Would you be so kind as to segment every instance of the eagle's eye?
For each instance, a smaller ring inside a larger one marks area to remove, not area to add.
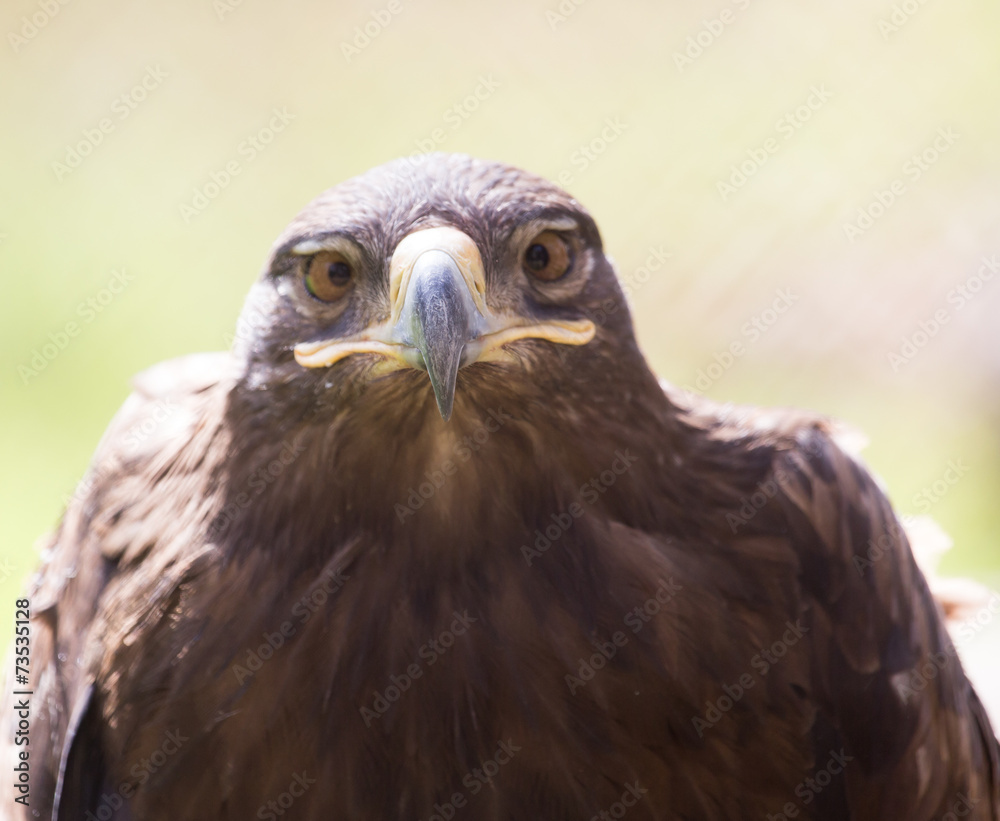
[[[351,283],[353,271],[350,264],[341,253],[333,251],[323,251],[316,254],[309,259],[305,280],[306,288],[312,296],[324,302],[335,302],[345,295]]]
[[[561,236],[553,231],[544,231],[534,238],[525,251],[523,261],[524,270],[531,276],[537,279],[548,282],[557,280],[564,276],[570,268],[572,260],[568,244]]]

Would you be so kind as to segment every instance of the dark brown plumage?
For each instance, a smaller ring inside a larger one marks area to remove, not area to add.
[[[968,818],[997,819],[1000,805],[997,743],[888,502],[863,467],[837,446],[831,424],[805,414],[726,409],[658,384],[636,346],[627,309],[592,218],[566,193],[524,171],[459,156],[390,163],[330,190],[305,209],[281,236],[247,302],[233,354],[178,359],[144,373],[98,448],[91,474],[69,506],[33,587],[32,808],[44,819],[58,800],[58,818],[210,819],[583,819],[594,818],[741,819],[787,818],[929,821],[969,805]],[[884,555],[866,563],[873,540]]]

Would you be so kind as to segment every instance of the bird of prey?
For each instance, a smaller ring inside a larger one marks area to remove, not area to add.
[[[725,407],[658,382],[639,351],[625,300],[592,216],[561,188],[517,168],[458,155],[437,154],[389,163],[334,187],[309,204],[280,236],[246,302],[232,352],[171,361],[143,373],[97,449],[91,470],[69,505],[31,588],[30,744],[16,746],[18,697],[7,696],[3,741],[12,757],[29,752],[29,802],[7,770],[3,812],[44,819],[355,819],[415,821],[607,819],[790,819],[887,821],[999,817],[998,744],[890,505],[875,481],[839,441],[834,423],[805,413]]]

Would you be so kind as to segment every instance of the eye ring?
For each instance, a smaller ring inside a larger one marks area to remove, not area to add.
[[[542,232],[531,241],[526,248],[522,260],[522,267],[529,276],[543,282],[553,282],[565,276],[571,268],[573,260],[570,246],[564,238],[554,231],[548,230]]]
[[[347,293],[353,281],[353,268],[343,254],[335,251],[320,251],[307,260],[304,280],[305,286],[310,295],[323,302],[330,303],[338,301]]]

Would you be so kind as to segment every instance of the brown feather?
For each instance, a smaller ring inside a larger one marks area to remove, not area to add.
[[[630,819],[798,818],[927,821],[940,818],[964,797],[975,804],[967,818],[996,820],[1000,805],[997,744],[891,508],[866,470],[837,446],[832,424],[805,414],[723,407],[657,384],[635,345],[627,310],[591,219],[563,191],[515,169],[462,157],[434,156],[421,165],[391,164],[328,192],[296,219],[279,241],[245,311],[257,331],[230,355],[182,360],[145,373],[98,448],[91,474],[69,506],[32,590],[34,621],[33,809],[49,817],[61,760],[70,756],[59,817],[79,817],[116,801],[127,818],[262,818],[299,775],[309,787],[288,812],[301,819],[426,819],[459,796],[456,819],[587,819],[636,794]],[[512,312],[552,312],[515,285],[506,243],[517,226],[546,209],[578,218],[591,278],[556,307],[582,315],[611,299],[619,307],[590,344],[573,350],[535,340],[517,343],[518,364],[475,363],[459,371],[454,416],[441,421],[425,374],[412,370],[373,380],[366,362],[348,360],[320,373],[303,371],[290,356],[293,343],[329,329],[280,296],[288,248],[302,237],[349,232],[372,260],[371,287],[343,325],[362,328],[385,312],[385,259],[413,226],[454,223],[475,240],[487,265],[487,300]],[[457,469],[417,510],[396,511],[445,459]],[[163,417],[146,439],[129,437],[137,423]],[[87,704],[86,720],[70,733],[70,716]],[[475,436],[489,418],[504,420],[485,438]],[[881,558],[865,566],[872,542],[884,545]]]

